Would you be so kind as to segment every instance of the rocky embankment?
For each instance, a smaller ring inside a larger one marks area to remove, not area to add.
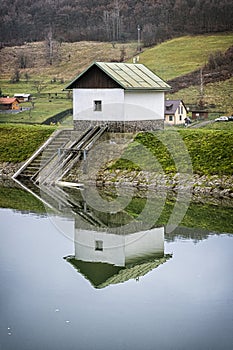
[[[14,174],[24,163],[25,162],[17,163],[7,162],[4,162],[0,163],[0,177],[5,178],[11,178]]]
[[[118,187],[135,187],[141,189],[147,189],[159,191],[169,190],[175,192],[184,192],[189,191],[194,195],[213,196],[223,198],[233,198],[233,176],[226,176],[224,175],[220,177],[216,175],[209,176],[203,175],[202,176],[195,174],[190,175],[182,174],[175,174],[175,176],[170,175],[145,172],[146,171],[140,172],[135,171],[131,172],[119,170],[113,171],[105,171],[99,174],[97,181],[98,186],[112,186],[113,184]]]
[[[134,187],[140,189],[148,189],[154,191],[164,191],[183,192],[190,191],[193,195],[202,196],[212,196],[218,198],[233,198],[233,176],[201,175],[194,174],[190,175],[182,174],[175,174],[175,176],[164,174],[160,174],[147,172],[120,170],[112,171],[100,171],[96,180],[97,186],[103,186],[130,187]],[[15,163],[5,162],[0,164],[0,177],[3,179],[10,179],[16,171],[21,167],[23,163]],[[68,180],[74,182],[79,182],[79,180],[73,177]]]

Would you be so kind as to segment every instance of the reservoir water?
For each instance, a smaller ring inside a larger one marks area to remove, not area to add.
[[[233,276],[232,271],[233,261],[232,208],[229,203],[220,206],[215,203],[201,202],[191,202],[181,222],[171,230],[167,225],[168,218],[174,207],[174,200],[167,197],[158,215],[155,208],[144,216],[145,222],[139,217],[148,200],[141,195],[134,194],[125,208],[119,212],[101,210],[83,199],[82,192],[77,190],[67,191],[64,197],[54,194],[54,202],[49,201],[48,191],[39,194],[50,206],[45,207],[31,194],[16,186],[0,186],[0,235],[0,350],[7,350],[74,350],[99,350],[110,349],[115,350],[190,349],[232,350],[233,340]],[[100,195],[111,204],[114,195],[106,193]],[[151,201],[161,204],[160,199],[156,197]],[[154,215],[155,219],[153,225],[151,219]]]

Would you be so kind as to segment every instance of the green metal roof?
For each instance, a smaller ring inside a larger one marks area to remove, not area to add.
[[[129,90],[151,90],[166,91],[172,88],[164,81],[145,66],[142,64],[125,63],[109,62],[95,62],[90,66],[70,83],[66,88],[67,89],[76,81],[82,76],[94,65],[98,67],[116,82],[124,89]]]
[[[148,258],[148,260],[144,260],[141,262],[128,264],[124,267],[115,266],[107,263],[95,262],[87,262],[75,259],[74,257],[67,257],[66,260],[71,263],[74,267],[79,272],[96,288],[103,288],[109,285],[123,283],[131,279],[136,279],[145,275],[150,271],[156,268],[170,259],[173,256],[170,254],[166,254],[160,258]]]

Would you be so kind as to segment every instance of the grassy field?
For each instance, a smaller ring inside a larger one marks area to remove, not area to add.
[[[44,91],[47,92],[60,92],[63,87],[77,75],[95,61],[114,61],[119,60],[124,50],[124,59],[128,59],[136,54],[137,44],[136,42],[123,43],[118,43],[113,46],[111,43],[103,42],[85,42],[63,43],[58,47],[58,53],[54,59],[54,63],[51,66],[46,59],[45,45],[44,42],[40,42],[28,43],[22,46],[12,47],[5,47],[0,52],[0,75],[2,82],[2,90],[6,90],[6,93],[10,88],[9,81],[16,68],[19,64],[19,58],[23,55],[28,58],[28,67],[20,70],[22,80],[25,80],[25,72],[29,75],[30,78],[27,84],[32,85],[32,81],[41,80],[47,85]]]
[[[30,111],[23,112],[15,115],[4,114],[0,113],[0,122],[40,123],[48,118],[69,108],[72,108],[72,100],[67,98],[67,93],[62,91],[68,83],[78,74],[85,69],[94,61],[110,61],[119,60],[123,51],[126,59],[136,54],[137,43],[117,44],[113,46],[111,43],[91,42],[62,43],[59,48],[59,54],[53,65],[48,64],[46,60],[44,42],[36,42],[34,43],[28,43],[19,47],[5,47],[0,52],[0,87],[4,95],[12,96],[16,93],[30,93],[36,98],[35,103],[35,108]],[[19,58],[23,55],[28,58],[28,68],[20,69],[20,81],[16,83],[11,83],[11,78],[19,64]],[[43,87],[39,95],[36,82],[40,82]],[[59,98],[55,98],[55,94],[58,94]],[[71,119],[68,126],[72,125]],[[27,104],[22,105],[27,107]],[[65,123],[68,123],[67,118]]]
[[[72,100],[65,97],[61,98],[51,98],[47,95],[43,95],[38,97],[34,100],[34,106],[32,109],[32,103],[28,102],[29,103],[21,103],[22,107],[30,107],[30,110],[28,110],[15,114],[4,113],[0,113],[0,123],[30,123],[32,124],[37,123],[41,123],[50,117],[67,109],[72,109]]]

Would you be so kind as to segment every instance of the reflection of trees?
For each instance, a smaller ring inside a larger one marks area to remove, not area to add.
[[[191,239],[195,242],[196,242],[207,239],[209,236],[214,235],[219,235],[222,233],[218,232],[214,232],[203,229],[192,228],[179,226],[173,232],[169,233],[166,233],[165,231],[165,241],[174,241],[177,239]],[[166,228],[165,226],[165,230],[166,232]]]

